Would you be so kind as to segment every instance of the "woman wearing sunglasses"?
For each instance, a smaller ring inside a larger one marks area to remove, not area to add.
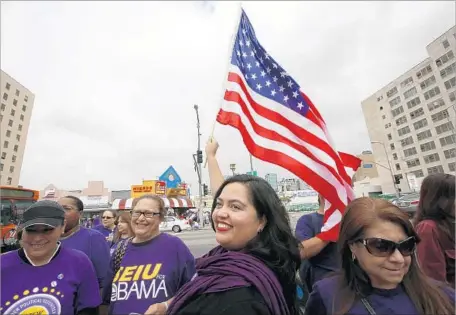
[[[88,257],[80,251],[60,246],[59,238],[64,231],[65,221],[65,210],[58,203],[53,201],[44,200],[35,203],[24,212],[23,216],[24,222],[19,229],[21,249],[9,252],[0,256],[0,262],[2,279],[1,284],[1,295],[0,314],[62,314],[93,315],[98,314],[98,308],[101,302],[98,283],[94,268]]]
[[[340,234],[338,242],[342,267],[340,274],[322,280],[316,283],[306,305],[306,314],[317,314],[321,315],[330,314],[356,314],[360,315],[393,314],[421,315],[426,314],[454,314],[454,290],[443,283],[439,283],[427,278],[419,268],[414,254],[416,245],[420,241],[413,228],[407,215],[398,208],[389,202],[381,199],[359,198],[350,203],[346,209],[340,227]]]

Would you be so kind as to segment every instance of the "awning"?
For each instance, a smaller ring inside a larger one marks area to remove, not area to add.
[[[184,197],[169,198],[165,197],[161,197],[164,202],[166,208],[195,208],[195,207],[191,199]],[[116,210],[122,210],[131,209],[132,207],[133,202],[135,198],[131,198],[127,199],[116,199],[113,201],[111,209]]]

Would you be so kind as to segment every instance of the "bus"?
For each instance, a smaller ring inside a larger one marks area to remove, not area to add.
[[[22,217],[25,210],[39,199],[39,191],[18,187],[4,186],[0,186],[1,217],[0,224],[1,231],[0,246],[0,252],[5,252],[15,248],[16,240],[16,227],[22,221]]]

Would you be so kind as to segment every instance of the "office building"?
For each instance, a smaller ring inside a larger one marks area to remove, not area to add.
[[[455,148],[456,138],[454,126],[455,121],[456,79],[456,25],[433,41],[426,48],[428,57],[417,65],[384,87],[362,102],[362,107],[374,155],[377,163],[387,166],[377,168],[381,180],[383,193],[394,193],[396,189],[404,192],[410,191],[409,176],[421,182],[424,177],[433,173],[455,173]]]
[[[362,162],[360,166],[356,172],[355,173],[353,179],[354,182],[360,181],[366,178],[374,178],[378,177],[377,166],[375,159],[375,157],[372,152],[373,151],[363,151],[362,154],[356,156],[362,161]]]
[[[277,193],[278,190],[278,179],[277,174],[273,173],[269,173],[265,175],[265,179]]]
[[[34,99],[34,94],[2,70],[1,72],[0,91],[1,97],[0,120],[1,127],[0,134],[0,148],[1,153],[0,168],[0,181],[1,185],[5,185],[18,186],[20,182],[20,176],[25,148],[26,144],[30,121],[33,109]]]

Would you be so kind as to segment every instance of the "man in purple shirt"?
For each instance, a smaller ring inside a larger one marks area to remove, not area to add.
[[[308,261],[310,265],[310,279],[302,279],[303,281],[307,281],[311,289],[313,284],[332,272],[338,271],[340,265],[338,260],[337,247],[336,243],[323,241],[318,236],[323,226],[324,210],[325,201],[321,195],[318,195],[319,209],[314,213],[302,215],[296,225],[295,236],[303,244],[303,249],[301,252],[301,258]],[[301,278],[304,278],[301,273]]]
[[[65,210],[65,214],[66,224],[65,231],[61,239],[62,246],[82,251],[84,253],[88,256],[92,263],[96,272],[100,288],[102,288],[110,262],[110,253],[108,244],[104,236],[99,232],[93,229],[88,229],[84,227],[80,226],[79,222],[81,213],[83,210],[83,203],[79,198],[72,196],[68,196],[61,198],[58,202]]]

